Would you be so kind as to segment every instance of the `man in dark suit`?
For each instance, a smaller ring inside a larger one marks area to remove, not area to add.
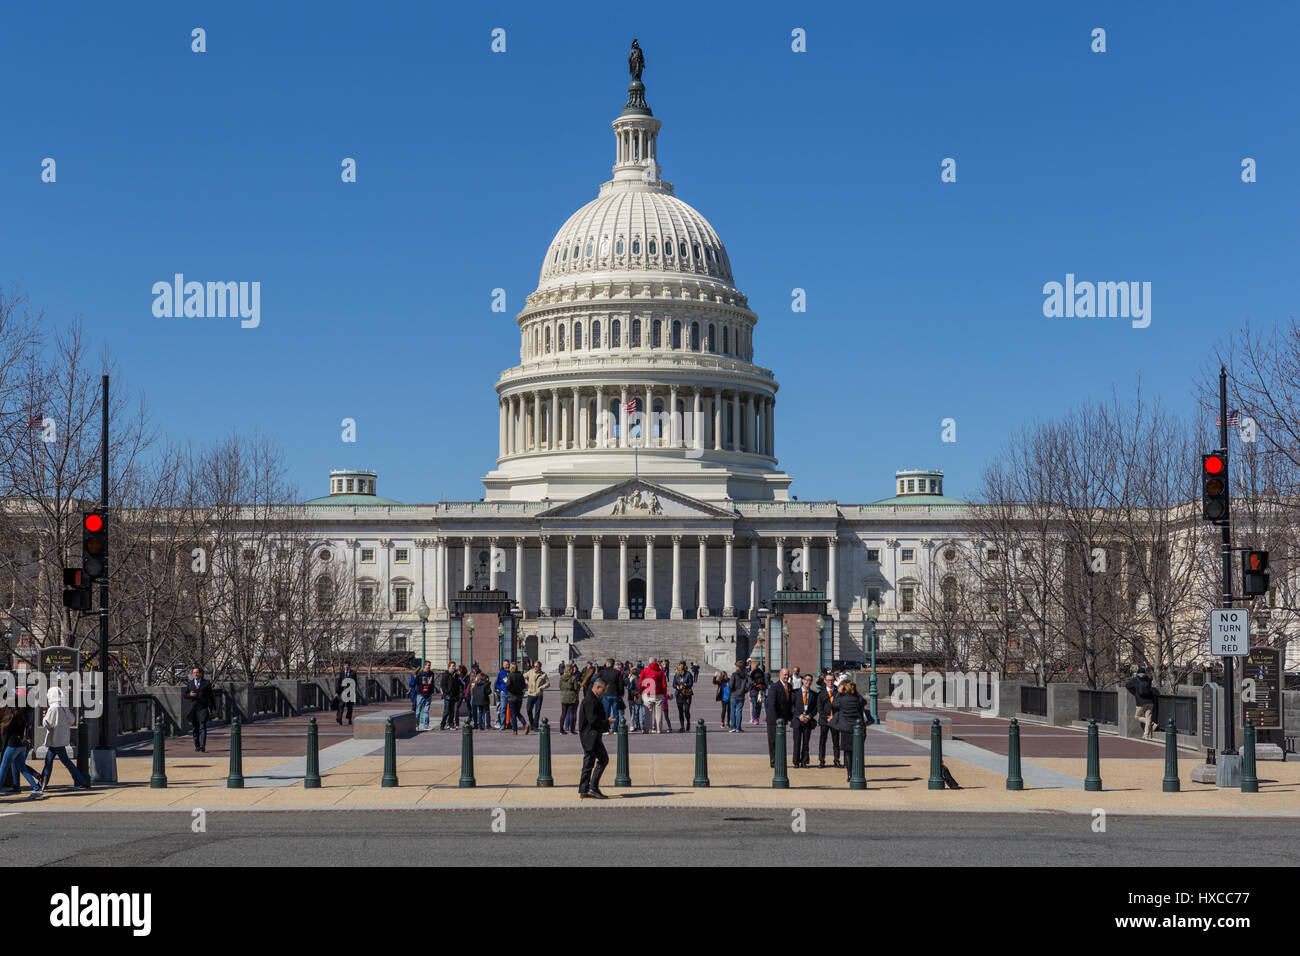
[[[602,698],[606,689],[605,681],[598,677],[592,681],[591,693],[584,696],[579,709],[578,730],[584,753],[584,757],[578,789],[580,798],[607,799],[599,789],[599,779],[610,760],[602,738],[610,725]]]
[[[202,669],[196,665],[192,670],[191,679],[187,682],[183,696],[185,711],[183,719],[191,725],[196,752],[206,752],[207,724],[215,705],[211,683],[202,676]]]
[[[336,687],[337,706],[336,721],[342,725],[345,710],[348,724],[353,725],[353,708],[358,693],[359,681],[356,672],[352,669],[350,660],[345,660],[337,680]]]
[[[810,767],[810,746],[812,731],[817,722],[818,696],[812,685],[812,674],[804,674],[799,686],[794,689],[792,696],[792,710],[793,718],[791,724],[794,730],[794,767]]]
[[[818,696],[818,723],[820,727],[819,744],[819,766],[825,768],[826,744],[828,734],[833,744],[834,766],[840,767],[841,740],[839,731],[829,725],[833,712],[833,704],[838,691],[832,674],[826,674],[823,680],[823,687]]]
[[[440,688],[444,705],[442,717],[440,723],[440,730],[446,730],[449,726],[453,729],[459,728],[459,722],[457,714],[461,697],[462,685],[455,661],[451,661],[446,671],[442,676]]]
[[[782,668],[779,673],[779,679],[768,687],[765,694],[765,705],[770,765],[775,768],[775,744],[778,720],[784,720],[789,725],[793,716],[789,668]]]

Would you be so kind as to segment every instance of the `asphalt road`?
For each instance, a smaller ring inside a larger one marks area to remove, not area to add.
[[[205,832],[193,833],[190,813],[15,814],[0,816],[0,863],[27,866],[227,866],[430,865],[431,861],[456,859],[459,865],[575,865],[588,857],[593,841],[626,840],[647,863],[682,866],[753,866],[757,857],[779,857],[784,865],[812,864],[914,866],[1213,866],[1248,861],[1254,866],[1300,865],[1300,820],[1108,816],[1106,833],[1095,833],[1087,815],[809,811],[804,832],[794,833],[789,811],[694,809],[582,810],[509,810],[504,817],[505,832],[494,832],[492,811],[208,812]]]

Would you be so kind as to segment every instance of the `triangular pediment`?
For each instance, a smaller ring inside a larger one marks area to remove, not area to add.
[[[679,493],[645,480],[632,478],[546,510],[537,516],[541,519],[607,518],[614,520],[621,518],[633,519],[684,518],[734,520],[736,512]]]

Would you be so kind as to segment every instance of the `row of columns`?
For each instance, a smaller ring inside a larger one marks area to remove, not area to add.
[[[434,610],[449,608],[449,538],[434,539]],[[576,617],[576,535],[566,535],[566,578],[564,615]],[[681,547],[685,535],[672,534],[672,577],[670,619],[682,619],[681,584]],[[554,610],[549,604],[551,535],[542,535],[539,564],[540,615],[551,616]],[[619,535],[619,594],[617,615],[621,620],[629,617],[628,590],[628,552],[631,535]],[[723,535],[724,555],[723,616],[734,616],[733,583],[734,535]],[[597,619],[605,617],[601,589],[602,535],[592,538],[593,559],[591,616]],[[710,615],[707,580],[708,535],[698,535],[698,617]],[[654,567],[655,535],[643,535],[645,558],[646,599],[645,618],[656,619],[658,612],[654,604]],[[827,549],[827,601],[833,607],[837,607],[838,538],[824,538]],[[749,609],[758,606],[759,539],[753,536],[750,540]],[[524,537],[515,537],[515,600],[525,594]],[[472,583],[472,538],[462,538],[463,558],[462,589],[468,589]],[[804,566],[798,584],[806,591],[811,586],[807,562],[814,538],[802,537]],[[496,563],[491,556],[497,549],[500,538],[492,537],[489,541],[489,587],[495,591],[499,585]],[[776,539],[777,555],[777,591],[785,587],[784,537]]]
[[[774,396],[753,391],[646,385],[586,388],[578,387],[539,389],[502,397],[499,402],[499,458],[547,450],[632,447],[631,416],[626,407],[633,397],[639,400],[640,437],[635,440],[640,447],[709,448],[774,457]],[[729,405],[732,441],[725,441],[724,408]],[[600,414],[616,396],[619,404],[616,417]],[[665,411],[654,417],[655,397],[663,398]],[[681,403],[679,414],[671,414]]]

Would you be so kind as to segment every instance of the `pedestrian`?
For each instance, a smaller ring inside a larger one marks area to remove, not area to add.
[[[508,699],[506,685],[511,662],[503,660],[497,674],[494,685],[497,701],[497,718],[496,729],[506,730],[506,718]]]
[[[721,714],[720,725],[722,730],[729,730],[730,701],[728,676],[722,670],[716,670],[712,681],[716,690],[716,701],[721,704]]]
[[[461,682],[456,662],[451,661],[441,678],[440,688],[443,704],[443,711],[440,723],[440,730],[455,729],[459,726],[457,713],[461,694]]]
[[[492,686],[486,674],[480,670],[477,674],[471,688],[471,712],[474,728],[480,730],[487,730],[491,723],[489,714],[490,710]]]
[[[426,731],[430,729],[430,714],[432,698],[437,688],[437,676],[433,672],[431,662],[426,660],[423,669],[419,674],[416,686],[417,702],[417,730]]]
[[[831,726],[830,722],[833,712],[833,705],[836,697],[840,692],[831,674],[827,673],[823,681],[823,689],[818,693],[817,722],[819,726],[819,767],[826,767],[826,738],[830,736],[833,748],[834,766],[840,767],[841,736],[839,731]]]
[[[810,765],[809,751],[812,732],[817,722],[817,693],[813,688],[813,678],[811,674],[803,674],[799,686],[795,688],[792,697],[792,709],[793,719],[791,725],[794,730],[794,767],[806,767]]]
[[[80,789],[89,789],[89,784],[68,757],[67,748],[71,741],[71,732],[76,722],[71,710],[64,705],[64,690],[59,687],[52,687],[48,693],[48,707],[41,722],[46,731],[45,745],[46,749],[44,766],[41,778],[41,791],[47,790],[52,773],[54,761],[57,757],[70,774],[76,787]]]
[[[830,726],[839,732],[845,745],[845,763],[848,779],[852,781],[853,771],[853,754],[852,741],[855,727],[860,722],[870,725],[871,719],[864,701],[857,691],[855,683],[851,680],[846,680],[839,684],[831,706],[832,710]],[[860,768],[864,774],[866,768]]]
[[[619,706],[623,693],[623,678],[620,670],[616,665],[614,659],[606,659],[605,667],[600,670],[597,675],[604,686],[602,701],[605,708],[607,719],[611,727],[616,726],[620,711]]]
[[[691,705],[693,694],[694,674],[688,669],[685,661],[679,661],[673,680],[673,692],[675,697],[679,719],[679,732],[686,732],[691,716]]]
[[[645,723],[645,709],[642,697],[642,690],[639,680],[639,672],[644,668],[634,668],[629,670],[628,692],[629,732],[641,731]]]
[[[525,693],[528,723],[526,733],[538,731],[544,692],[550,685],[550,678],[542,669],[541,662],[536,661],[526,677],[526,689]]]
[[[784,720],[788,728],[792,718],[792,705],[790,681],[790,673],[788,668],[781,668],[778,680],[765,692],[766,701],[765,705],[770,764],[775,769],[775,743],[778,720]]]
[[[579,700],[579,677],[576,664],[571,663],[567,667],[559,681],[560,691],[561,712],[560,729],[561,734],[572,732],[576,734],[576,719]]]
[[[518,726],[524,722],[523,708],[525,695],[527,688],[527,683],[517,664],[512,661],[506,682],[507,706],[507,722],[514,735],[518,734]]]
[[[27,743],[27,734],[29,729],[30,709],[22,699],[18,706],[12,710],[9,722],[4,728],[3,739],[4,750],[0,762],[0,782],[7,783],[12,779],[14,789],[10,792],[21,792],[20,774],[27,779],[32,789],[28,799],[38,799],[44,794],[40,778],[26,765]]]
[[[1140,666],[1126,684],[1126,688],[1134,697],[1136,706],[1135,717],[1143,729],[1143,739],[1152,740],[1152,731],[1155,721],[1153,716],[1157,697],[1149,674],[1144,666]]]
[[[606,686],[600,677],[595,677],[592,692],[586,695],[581,705],[578,724],[578,729],[584,756],[578,789],[580,798],[607,799],[599,789],[599,779],[610,760],[601,736],[609,731],[609,723],[603,699]]]
[[[183,700],[185,705],[184,710],[183,721],[190,724],[196,752],[206,752],[207,725],[215,705],[212,684],[202,676],[202,668],[196,665],[192,670],[191,678],[187,685]]]
[[[751,666],[749,695],[751,706],[752,724],[758,725],[768,684],[767,677],[761,662],[755,663],[752,659],[748,662]]]
[[[418,713],[418,701],[419,695],[418,686],[421,672],[421,668],[417,666],[408,680],[408,688],[412,711]]]
[[[693,681],[698,681],[700,666],[696,661],[692,661],[690,665]]]
[[[662,671],[655,658],[651,658],[649,663],[641,672],[639,678],[642,690],[642,700],[646,711],[642,726],[642,733],[660,733],[660,720],[663,710],[665,688]]]
[[[469,720],[471,716],[471,712],[469,700],[469,690],[472,683],[472,677],[465,665],[461,664],[458,669],[459,684],[461,693],[457,710],[457,722],[455,726],[459,727],[459,718],[463,716]],[[473,667],[477,671],[477,663]]]
[[[358,681],[356,673],[352,668],[350,660],[345,659],[336,682],[336,720],[341,726],[345,710],[349,726],[353,724],[353,709],[357,694]]]
[[[742,733],[745,713],[745,706],[746,696],[751,688],[750,669],[745,662],[738,661],[729,679],[729,691],[731,726],[728,732],[737,733]]]

